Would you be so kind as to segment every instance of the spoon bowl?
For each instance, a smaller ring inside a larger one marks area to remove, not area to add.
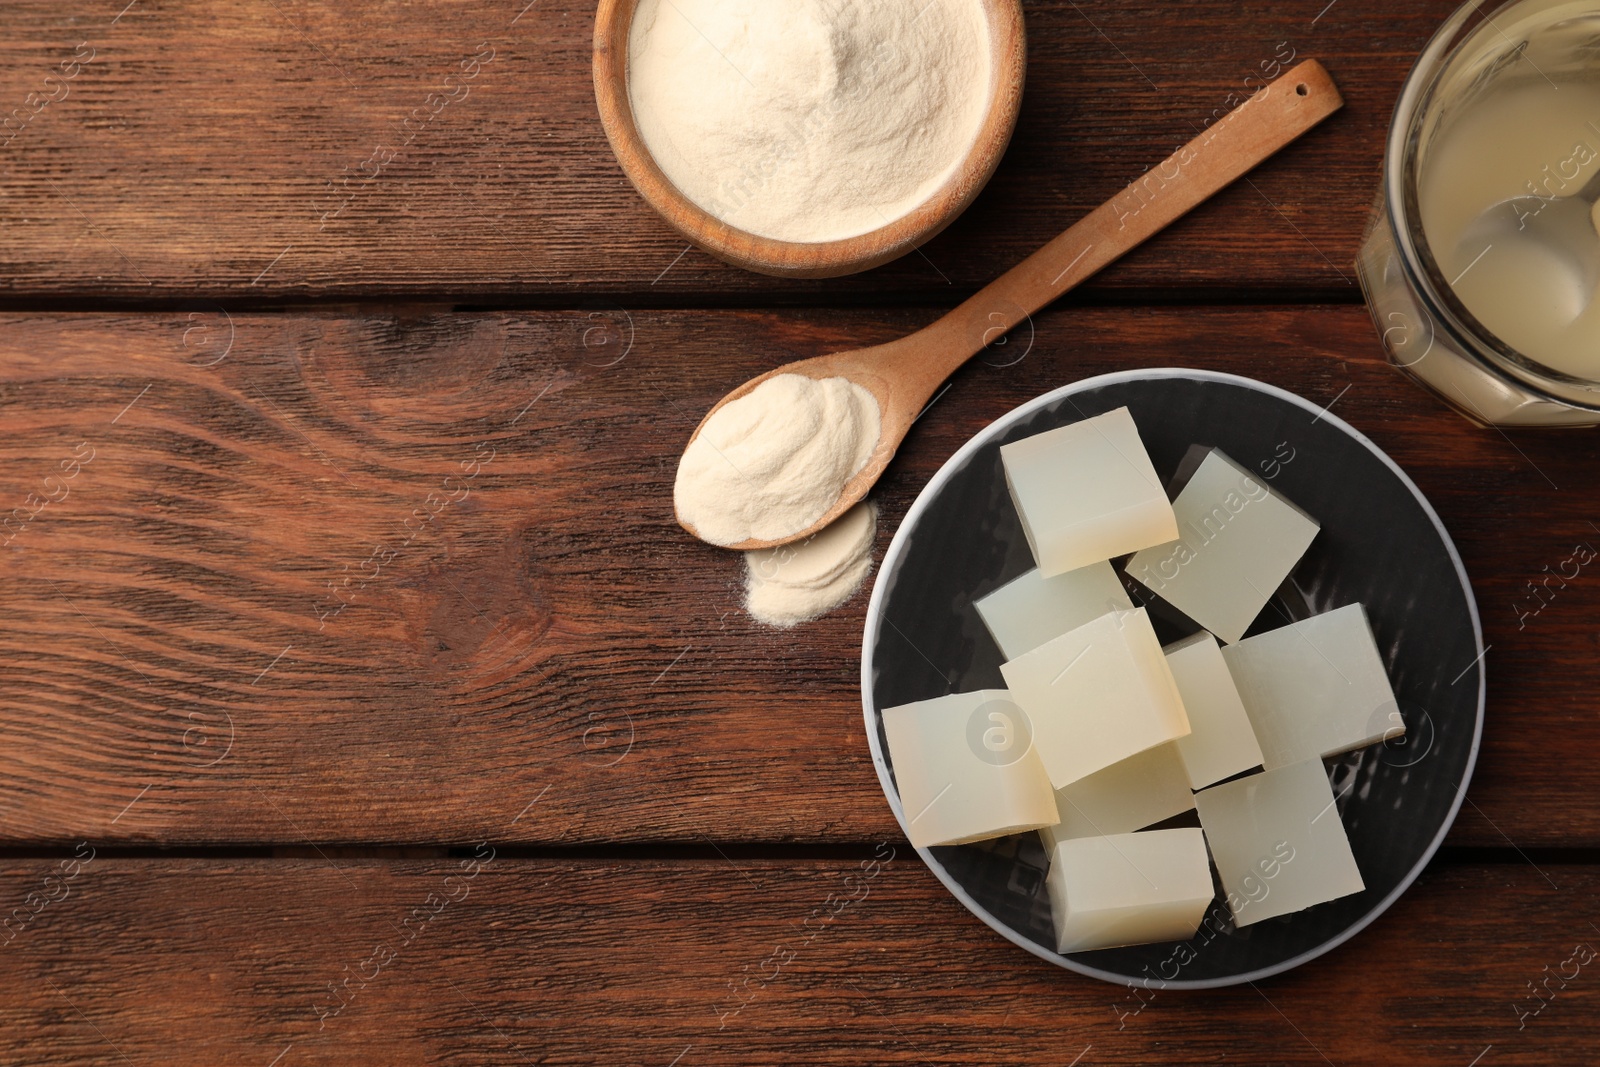
[[[1461,261],[1473,264],[1497,245],[1522,243],[1552,255],[1572,272],[1581,301],[1577,314],[1586,309],[1600,283],[1600,232],[1595,223],[1593,209],[1600,196],[1600,171],[1575,193],[1546,198],[1532,195],[1517,196],[1497,203],[1485,210],[1467,227],[1456,248]]]
[[[946,369],[941,360],[928,358],[926,330],[881,345],[820,356],[786,364],[749,380],[723,397],[710,409],[689,439],[693,444],[719,409],[745,396],[770,379],[781,375],[792,374],[819,380],[845,378],[869,392],[877,402],[880,424],[878,444],[862,469],[845,483],[835,504],[803,532],[780,540],[749,540],[726,547],[740,551],[773,548],[809,537],[837,520],[868,493],[892,459],[901,441],[924,409],[933,392],[953,368]],[[691,535],[701,538],[694,526],[679,516],[679,524]]]
[[[749,540],[724,547],[740,550],[768,549],[805,539],[832,523],[866,495],[886,468],[906,434],[940,385],[971,357],[1050,302],[1117,259],[1305,133],[1342,106],[1342,98],[1327,71],[1316,61],[1306,61],[1285,73],[1129,187],[937,321],[911,335],[886,344],[793,362],[745,382],[716,403],[689,438],[692,445],[723,405],[744,396],[778,374],[796,374],[816,379],[844,377],[870,392],[879,403],[880,439],[864,467],[846,483],[832,507],[807,528],[773,540]],[[678,521],[690,535],[701,536],[679,513]]]

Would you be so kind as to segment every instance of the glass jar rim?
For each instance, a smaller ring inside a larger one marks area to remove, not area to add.
[[[1399,256],[1398,264],[1434,328],[1446,327],[1468,357],[1493,373],[1509,377],[1536,394],[1568,406],[1600,411],[1600,380],[1578,378],[1542,364],[1505,343],[1474,316],[1443,277],[1416,212],[1417,158],[1421,129],[1439,83],[1461,51],[1499,12],[1530,0],[1504,0],[1491,6],[1469,0],[1448,17],[1426,44],[1404,81],[1392,118],[1383,162],[1383,197]],[[1473,24],[1475,14],[1483,18]]]

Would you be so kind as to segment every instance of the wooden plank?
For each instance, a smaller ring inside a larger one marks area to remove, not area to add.
[[[868,758],[857,689],[865,593],[830,617],[790,633],[761,628],[741,612],[739,558],[689,541],[671,519],[676,452],[707,406],[733,384],[786,360],[892,337],[926,320],[929,312],[616,312],[345,317],[268,315],[12,316],[0,320],[0,501],[14,510],[0,552],[0,810],[8,842],[280,843],[349,842],[861,841],[897,833]],[[1454,838],[1456,844],[1593,847],[1600,843],[1600,660],[1593,653],[1600,588],[1585,574],[1533,600],[1526,584],[1560,568],[1578,542],[1599,543],[1589,507],[1599,480],[1588,435],[1475,430],[1381,362],[1373,326],[1359,307],[1052,311],[967,369],[917,426],[880,488],[879,556],[915,494],[963,440],[1012,407],[1070,379],[1123,368],[1183,365],[1246,373],[1331,405],[1395,456],[1438,506],[1474,577],[1489,644],[1490,712],[1481,767]]]
[[[1011,946],[966,913],[907,851],[876,867],[865,847],[862,862],[720,862],[546,863],[487,858],[470,879],[455,861],[421,864],[94,859],[69,883],[55,861],[13,865],[0,878],[0,901],[62,892],[7,945],[0,975],[0,1059],[31,1064],[123,1063],[305,1065],[325,1063],[621,1064],[892,1063],[1090,1065],[1223,1062],[1246,1065],[1406,1064],[1587,1064],[1600,1037],[1600,989],[1592,972],[1597,936],[1587,904],[1600,889],[1600,870],[1590,866],[1553,868],[1559,891],[1528,866],[1448,866],[1431,872],[1378,923],[1328,955],[1259,985],[1209,992],[1132,990],[1066,973]]]
[[[14,116],[0,152],[0,295],[14,306],[58,299],[173,300],[204,294],[241,301],[440,295],[482,303],[647,290],[658,303],[696,298],[812,300],[935,299],[985,283],[1143,173],[1250,92],[1289,55],[1324,59],[1346,94],[1347,111],[1095,284],[1099,294],[1221,294],[1241,289],[1353,299],[1353,256],[1376,186],[1384,132],[1404,71],[1455,0],[1263,3],[1259,0],[1026,2],[1031,71],[1019,129],[995,182],[968,214],[921,253],[863,277],[807,284],[758,277],[718,264],[669,231],[634,194],[611,155],[595,114],[589,70],[593,4],[579,0],[475,0],[397,5],[382,3],[161,4],[120,0],[17,0],[0,9],[0,104]]]

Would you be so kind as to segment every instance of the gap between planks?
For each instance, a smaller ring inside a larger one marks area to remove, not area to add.
[[[814,844],[757,843],[683,844],[669,842],[551,846],[491,842],[499,858],[538,862],[698,862],[725,863],[732,861],[775,863],[814,862],[853,862],[880,842],[864,840],[858,842]],[[473,845],[385,846],[279,845],[254,845],[161,847],[157,846],[96,846],[96,858],[113,861],[174,860],[218,861],[248,859],[275,861],[306,860],[412,863],[472,856]],[[1446,845],[1432,859],[1429,865],[1484,866],[1503,865],[1600,866],[1600,848],[1570,848],[1552,847],[1525,849]],[[72,857],[75,845],[0,847],[0,863],[44,861]],[[898,839],[889,843],[910,853],[910,845]]]

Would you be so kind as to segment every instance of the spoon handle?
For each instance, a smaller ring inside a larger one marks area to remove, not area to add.
[[[1344,104],[1337,88],[1321,63],[1309,59],[1288,71],[1128,187],[925,330],[921,350],[948,358],[929,360],[920,367],[931,389],[987,344],[1191,210],[1337,111]]]

